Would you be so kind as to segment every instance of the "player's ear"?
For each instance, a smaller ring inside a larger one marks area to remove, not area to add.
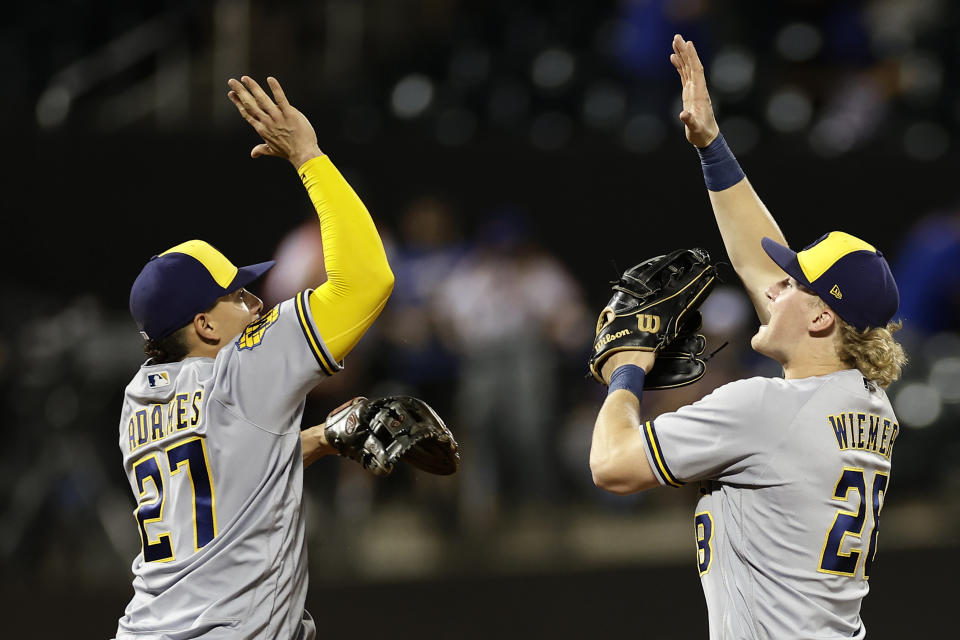
[[[835,313],[831,308],[825,305],[819,305],[811,311],[811,315],[808,327],[810,332],[819,335],[824,335],[830,331],[836,324],[836,318]]]
[[[195,332],[198,337],[205,342],[215,341],[218,339],[217,330],[213,322],[212,316],[206,312],[202,312],[195,315],[193,321],[192,325]]]

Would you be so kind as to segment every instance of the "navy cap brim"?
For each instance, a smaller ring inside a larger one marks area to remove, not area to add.
[[[763,237],[761,241],[762,247],[768,256],[784,271],[800,283],[809,288],[813,287],[812,283],[808,280],[799,264],[797,253],[789,248],[775,241],[768,237]]]
[[[235,291],[241,288],[245,287],[259,278],[272,268],[275,264],[274,260],[268,261],[238,268],[238,273],[227,289],[228,293]]]

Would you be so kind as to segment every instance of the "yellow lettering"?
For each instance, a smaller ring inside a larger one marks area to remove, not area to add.
[[[856,449],[874,452],[889,459],[891,455],[891,450],[899,430],[898,424],[880,414],[852,413],[828,415],[827,419],[837,443],[839,450]]]
[[[134,451],[137,445],[135,435],[135,422],[132,416],[129,422],[128,427],[129,442],[130,452]]]
[[[163,438],[163,405],[156,404],[152,405],[151,418],[151,427],[150,440],[155,441]]]
[[[598,339],[595,349],[598,353],[606,344],[630,334],[632,332],[628,329],[624,329],[615,333],[605,335]]]
[[[659,316],[650,314],[640,314],[638,317],[638,327],[640,331],[656,334],[660,328],[661,321]]]
[[[830,416],[827,418],[830,422],[838,443],[838,447],[842,450],[849,448],[847,433],[845,416],[844,415]]]
[[[178,394],[175,399],[176,405],[176,430],[182,430],[188,427],[186,417],[187,407],[185,403],[189,400],[189,394]]]
[[[137,425],[137,445],[142,446],[148,442],[148,437],[146,421],[146,409],[142,409],[135,414]]]
[[[899,426],[897,423],[893,423],[892,428],[889,444],[887,448],[886,456],[888,459],[892,457],[892,450],[895,442],[899,434]]]
[[[868,440],[866,448],[876,451],[878,444],[877,440],[880,423],[880,416],[870,415],[869,420],[869,427]]]
[[[190,421],[190,426],[195,427],[198,425],[201,419],[201,410],[203,391],[198,389],[193,396],[192,404],[193,414]]]

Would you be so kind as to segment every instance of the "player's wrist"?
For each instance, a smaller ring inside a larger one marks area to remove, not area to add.
[[[325,424],[320,424],[301,431],[301,440],[302,454],[304,465],[308,466],[313,462],[327,455],[334,455],[338,453],[336,449],[328,442],[325,432]]]
[[[709,147],[720,135],[719,129],[702,134],[695,142],[691,141],[694,147],[698,149],[698,151]]]
[[[745,175],[743,171],[721,133],[718,132],[717,136],[706,146],[702,148],[697,147],[706,186],[708,190],[716,192],[730,188],[744,179]]]
[[[291,163],[298,172],[308,162],[313,159],[323,155],[322,151],[317,147],[292,153],[291,153],[288,158]]]
[[[626,364],[620,366],[611,374],[608,389],[608,396],[618,390],[624,390],[630,392],[636,397],[638,401],[641,400],[646,373],[642,367],[634,364]]]

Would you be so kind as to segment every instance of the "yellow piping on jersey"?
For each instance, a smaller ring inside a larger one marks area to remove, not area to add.
[[[655,459],[654,461],[662,476],[671,486],[677,487],[681,487],[683,483],[681,483],[674,479],[671,474],[667,471],[666,466],[662,459],[658,444],[652,429],[652,421],[647,421],[644,426],[647,436],[648,443]]]
[[[332,375],[338,370],[332,366],[317,339],[307,317],[304,303],[305,291],[295,296],[297,316],[306,339],[315,357],[327,375]]]

